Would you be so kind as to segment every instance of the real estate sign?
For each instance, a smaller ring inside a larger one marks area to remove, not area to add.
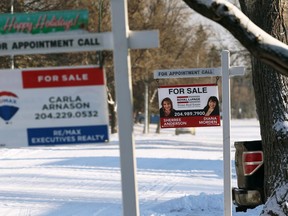
[[[171,86],[162,86],[158,88],[159,107],[160,117],[160,122],[161,128],[168,128],[191,127],[199,127],[216,126],[220,126],[220,113],[219,109],[218,88],[217,84],[206,84],[202,85],[193,85]]]
[[[0,70],[0,123],[1,127],[0,134],[1,137],[0,146],[5,147],[33,146],[44,145],[75,144],[99,143],[108,142],[108,113],[105,77],[103,69],[92,66],[93,67],[73,67],[30,69]]]

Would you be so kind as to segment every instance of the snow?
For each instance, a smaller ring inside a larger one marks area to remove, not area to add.
[[[277,120],[277,121],[273,126],[273,128],[276,132],[284,134],[284,135],[287,134],[288,128],[288,122],[286,121],[281,120]]]
[[[112,216],[122,215],[121,180],[119,162],[119,143],[117,134],[112,134],[110,142],[106,144],[86,145],[56,146],[10,149],[2,148],[0,156],[0,215],[11,216]],[[224,214],[223,193],[223,162],[222,127],[196,128],[196,135],[186,134],[175,135],[175,129],[164,129],[157,134],[155,125],[150,125],[149,134],[143,134],[143,124],[136,124],[134,129],[135,147],[136,145],[135,156],[137,160],[137,179],[140,216],[219,216]],[[234,141],[255,140],[260,139],[259,122],[255,119],[247,120],[231,120],[231,157],[234,161]],[[251,216],[259,215],[263,205],[244,213],[235,211],[235,206],[232,206],[234,216]],[[237,186],[234,162],[232,160],[232,185]]]

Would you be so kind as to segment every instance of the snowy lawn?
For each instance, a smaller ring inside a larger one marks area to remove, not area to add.
[[[121,187],[119,160],[119,149],[118,134],[112,134],[109,143],[105,144],[21,148],[17,149],[0,149],[0,215],[12,216],[122,216]],[[141,216],[220,216],[224,214],[223,205],[223,156],[222,127],[196,128],[196,135],[187,134],[175,135],[175,129],[163,129],[159,134],[155,133],[156,125],[150,125],[149,134],[143,134],[143,124],[137,124],[134,131],[136,147],[138,191]],[[231,120],[231,157],[234,161],[234,141],[256,140],[260,138],[259,122],[254,119],[251,120]],[[233,205],[233,216],[252,216],[259,215],[262,206],[244,213],[236,213]],[[234,162],[232,160],[232,185],[236,187],[236,180]]]

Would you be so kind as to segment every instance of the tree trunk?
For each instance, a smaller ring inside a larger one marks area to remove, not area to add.
[[[288,182],[286,172],[288,161],[288,137],[287,126],[283,127],[287,122],[288,114],[287,116],[288,101],[287,92],[288,78],[281,75],[276,71],[252,57],[252,70],[253,84],[255,93],[257,113],[259,117],[264,157],[265,165],[264,187],[265,193],[265,200],[268,200],[261,215],[282,216],[287,215],[287,203],[288,197],[287,193]],[[258,26],[274,37],[287,44],[287,37],[286,26],[284,20],[285,9],[287,9],[287,5],[286,0],[265,0],[261,1],[243,0],[239,0],[241,5],[242,11]]]
[[[118,132],[117,121],[117,113],[115,111],[115,104],[108,104],[109,108],[109,121],[111,129],[111,134],[117,133]]]

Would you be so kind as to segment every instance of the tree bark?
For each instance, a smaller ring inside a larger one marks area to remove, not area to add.
[[[266,204],[261,215],[269,215],[273,216],[280,215],[287,215],[287,173],[288,137],[285,129],[281,130],[277,129],[287,120],[287,89],[288,79],[273,69],[259,61],[256,57],[252,57],[252,70],[253,84],[255,93],[257,113],[259,117],[265,164],[264,189]],[[285,1],[279,0],[254,1],[248,0],[240,0],[242,10],[254,23],[277,39],[287,44],[287,34],[284,16],[286,8]]]
[[[276,192],[280,192],[281,187],[286,188],[288,182],[286,172],[288,149],[288,135],[286,129],[278,130],[287,119],[287,92],[288,78],[280,74],[269,66],[265,65],[256,58],[252,56],[252,70],[253,84],[255,93],[257,113],[259,117],[265,165],[264,187],[265,195],[265,199],[271,197],[270,202],[276,199],[276,205],[283,211],[283,215],[287,215],[283,207],[283,202],[286,206],[287,195],[282,194],[279,198]],[[287,37],[286,26],[284,20],[284,13],[287,6],[284,0],[268,0],[262,1],[240,0],[242,10],[254,23],[277,39],[287,44]],[[275,212],[274,205],[272,210],[267,204],[261,215],[271,215],[275,216],[281,214]]]

